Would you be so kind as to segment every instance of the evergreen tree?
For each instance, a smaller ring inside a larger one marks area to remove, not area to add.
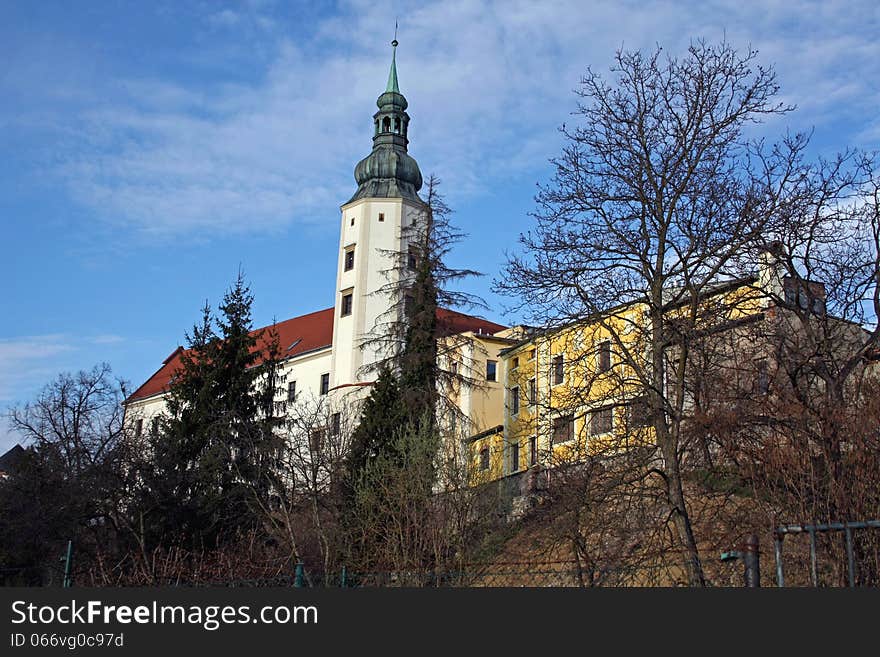
[[[395,376],[389,369],[383,369],[380,374],[363,406],[360,423],[353,433],[350,452],[346,460],[347,486],[351,489],[360,476],[367,463],[380,456],[394,456],[395,433],[409,422],[409,413],[401,389]]]
[[[212,545],[221,537],[255,525],[256,519],[251,503],[253,494],[268,495],[269,486],[267,473],[276,444],[270,398],[274,395],[275,372],[278,360],[277,335],[264,341],[266,356],[261,366],[256,367],[262,353],[257,344],[260,336],[252,334],[251,306],[254,298],[241,273],[219,306],[221,317],[216,321],[208,304],[204,307],[201,321],[187,338],[189,348],[181,357],[182,366],[175,375],[168,396],[168,413],[157,432],[151,436],[152,459],[146,477],[148,497],[146,526],[153,541],[166,544],[170,541],[187,543],[195,546]]]

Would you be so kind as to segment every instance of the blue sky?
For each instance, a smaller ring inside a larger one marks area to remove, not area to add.
[[[332,305],[339,207],[354,192],[353,167],[369,151],[374,104],[386,81],[395,17],[400,22],[398,64],[401,89],[411,105],[410,150],[425,174],[438,174],[458,225],[471,235],[453,254],[453,264],[477,268],[488,275],[469,286],[491,303],[490,319],[513,322],[490,292],[491,281],[528,222],[536,183],[549,175],[548,159],[560,152],[559,125],[573,121],[574,89],[587,66],[606,71],[616,48],[651,48],[659,42],[668,52],[682,52],[692,38],[727,39],[738,48],[756,47],[761,63],[777,67],[783,100],[798,106],[797,112],[759,128],[769,135],[812,128],[815,154],[830,154],[847,146],[878,149],[880,138],[880,6],[874,1],[535,2],[456,0],[425,2],[40,2],[0,1],[0,271],[7,283],[0,307],[0,411],[29,399],[55,375],[108,361],[118,375],[138,386],[182,340],[206,298],[215,305],[241,265],[253,288],[255,323],[262,325]],[[0,451],[15,444],[0,422]]]

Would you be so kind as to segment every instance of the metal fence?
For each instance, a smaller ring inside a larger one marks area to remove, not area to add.
[[[847,585],[854,588],[859,581],[858,560],[855,554],[855,544],[854,535],[857,530],[861,532],[880,529],[880,520],[863,521],[820,524],[796,524],[777,527],[774,534],[777,586],[781,587],[785,586],[785,570],[784,565],[783,542],[786,536],[807,535],[809,540],[810,560],[809,572],[811,585],[815,587],[820,586],[819,563],[819,556],[817,546],[817,538],[821,535],[834,534],[843,535],[847,577]]]

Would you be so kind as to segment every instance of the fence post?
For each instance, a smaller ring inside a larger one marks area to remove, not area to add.
[[[743,547],[744,551],[743,559],[745,567],[745,586],[753,588],[760,587],[760,560],[759,543],[757,535],[751,534],[747,539]]]
[[[784,587],[783,554],[782,550],[783,548],[783,539],[784,535],[778,528],[774,533],[775,552],[777,576],[777,587]]]
[[[72,567],[72,540],[69,540],[67,545],[66,556],[62,559],[65,563],[64,567],[63,588],[68,588],[72,586],[72,575],[71,571]]]
[[[302,562],[298,562],[295,567],[295,572],[294,587],[304,587],[304,565]]]
[[[855,587],[855,565],[853,549],[852,532],[851,528],[845,522],[845,536],[848,570],[848,587]]]

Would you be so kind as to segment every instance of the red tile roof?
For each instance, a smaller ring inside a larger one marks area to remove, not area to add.
[[[450,335],[470,331],[480,334],[491,335],[507,328],[507,327],[476,317],[448,309],[438,308],[437,313],[439,335]]]
[[[334,315],[334,308],[330,308],[276,323],[275,327],[279,336],[283,357],[288,358],[323,348],[329,348],[332,342]],[[499,324],[447,309],[438,309],[438,317],[441,334],[448,335],[459,332],[472,331],[483,334],[492,334],[507,328]],[[163,362],[162,366],[145,382],[128,397],[127,403],[165,392],[174,374],[181,366],[181,357],[185,350],[178,346]],[[266,346],[267,334],[263,338],[254,349],[262,349]],[[272,327],[262,327],[251,332],[257,334]]]

